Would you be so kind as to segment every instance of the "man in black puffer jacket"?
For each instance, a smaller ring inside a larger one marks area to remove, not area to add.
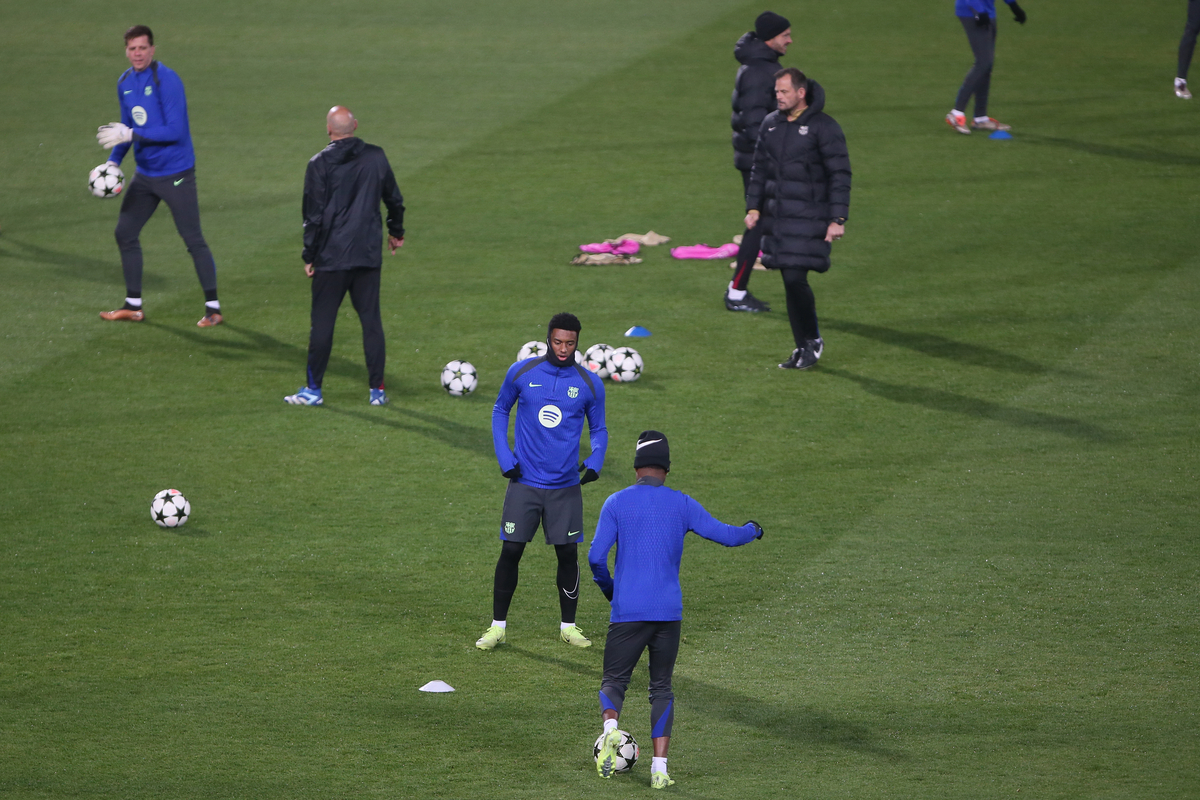
[[[823,350],[811,287],[806,279],[808,271],[827,272],[832,242],[843,238],[850,199],[851,168],[843,132],[837,122],[823,112],[824,92],[796,68],[788,68],[777,73],[776,88],[778,110],[765,117],[759,134],[747,197],[746,228],[762,227],[764,266],[781,270],[786,292],[788,311],[796,347],[790,358],[778,366],[787,369],[806,369],[816,364]]]
[[[734,55],[740,63],[732,96],[732,138],[735,166],[742,174],[744,192],[748,186],[759,128],[763,119],[776,108],[774,89],[778,62],[792,41],[789,21],[781,16],[767,10],[756,19],[755,30],[746,33],[736,43]],[[760,249],[761,237],[756,229],[746,229],[735,265],[735,275],[725,294],[725,305],[728,310],[752,312],[769,311],[769,306],[748,293],[748,282]]]

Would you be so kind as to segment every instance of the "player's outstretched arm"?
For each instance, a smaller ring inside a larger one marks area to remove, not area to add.
[[[718,520],[689,495],[686,500],[688,528],[704,538],[730,547],[743,545],[761,537],[762,528],[752,521],[740,526],[729,525]]]

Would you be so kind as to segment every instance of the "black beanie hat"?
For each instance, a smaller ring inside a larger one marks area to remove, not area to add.
[[[660,432],[651,430],[641,432],[637,442],[633,468],[652,467],[659,467],[669,471],[670,467],[669,447],[666,436]]]
[[[791,27],[790,22],[784,17],[769,11],[765,11],[756,18],[755,25],[755,32],[757,37],[764,42],[779,35]]]

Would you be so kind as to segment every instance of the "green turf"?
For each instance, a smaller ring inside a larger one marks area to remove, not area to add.
[[[820,80],[847,135],[855,173],[851,220],[828,275],[814,277],[827,352],[816,370],[795,375],[774,368],[792,349],[778,276],[755,274],[751,289],[777,309],[754,317],[721,310],[725,263],[674,262],[660,246],[638,267],[570,268],[576,244],[652,227],[680,244],[727,241],[741,218],[727,129],[732,44],[762,7],[739,2],[296,3],[8,4],[0,34],[0,94],[10,112],[0,124],[0,275],[5,291],[0,383],[0,796],[30,798],[617,797],[648,791],[648,762],[626,777],[599,782],[589,762],[606,617],[602,596],[585,586],[578,621],[597,646],[583,652],[558,644],[553,557],[539,545],[525,557],[507,647],[481,654],[471,644],[487,625],[502,485],[490,447],[490,407],[504,369],[553,312],[572,308],[584,321],[583,343],[616,342],[631,324],[649,327],[642,381],[609,388],[610,459],[599,482],[584,489],[589,530],[604,497],[629,482],[633,439],[645,427],[669,433],[676,467],[670,481],[728,521],[758,518],[767,537],[739,551],[691,540],[684,558],[685,617],[671,770],[679,796],[714,798],[1200,797],[1200,636],[1197,474],[1200,325],[1197,109],[1169,92],[1182,3],[1028,3],[1029,24],[1019,29],[1003,9],[991,113],[1015,126],[1012,142],[954,135],[941,121],[971,58],[949,4],[844,3],[786,8],[797,42],[787,59]],[[408,244],[383,272],[390,407],[369,408],[356,319],[343,310],[322,409],[291,408],[281,398],[302,383],[309,296],[300,269],[299,199],[305,160],[323,145],[323,112],[337,102],[357,111],[363,136],[388,150],[410,208]],[[218,262],[227,325],[201,332],[197,282],[164,208],[145,230],[147,323],[100,323],[124,292],[112,232],[117,205],[88,197],[83,177],[102,157],[91,132],[113,116],[123,27],[143,20],[156,29],[160,58],[183,75],[189,96],[205,231]],[[182,530],[163,532],[148,520],[149,498],[168,485],[186,492],[195,514]],[[442,363],[468,357],[481,371],[477,395],[452,400],[436,384]],[[644,670],[637,671],[623,724],[649,746]],[[450,696],[415,691],[435,677],[458,687]]]

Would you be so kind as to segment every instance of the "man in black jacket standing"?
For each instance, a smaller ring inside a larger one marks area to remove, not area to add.
[[[812,290],[807,280],[808,271],[827,272],[832,242],[843,238],[849,206],[851,171],[844,135],[836,121],[823,112],[824,92],[795,67],[777,72],[776,85],[777,110],[766,117],[760,130],[747,197],[746,228],[762,227],[764,266],[781,271],[787,298],[788,312],[796,347],[790,358],[778,366],[785,369],[807,369],[816,364],[823,351]]]
[[[742,174],[744,192],[748,188],[755,146],[762,120],[777,107],[774,93],[775,75],[779,68],[779,60],[792,42],[790,24],[787,19],[767,10],[756,19],[755,30],[745,33],[736,43],[734,55],[740,63],[731,100],[732,106],[731,124],[735,166]],[[746,228],[735,264],[735,272],[725,294],[725,306],[730,311],[757,312],[770,310],[770,306],[748,292],[748,283],[761,246],[761,228]]]
[[[370,405],[382,405],[389,401],[384,390],[385,343],[379,304],[382,228],[380,201],[387,207],[388,246],[393,256],[404,241],[404,202],[383,149],[354,137],[358,122],[347,108],[336,105],[326,116],[330,144],[310,160],[306,171],[303,202],[305,274],[312,279],[312,309],[306,385],[285,400],[294,405],[322,405],[321,385],[330,355],[337,312],[348,290],[363,328],[363,344],[368,369]]]

